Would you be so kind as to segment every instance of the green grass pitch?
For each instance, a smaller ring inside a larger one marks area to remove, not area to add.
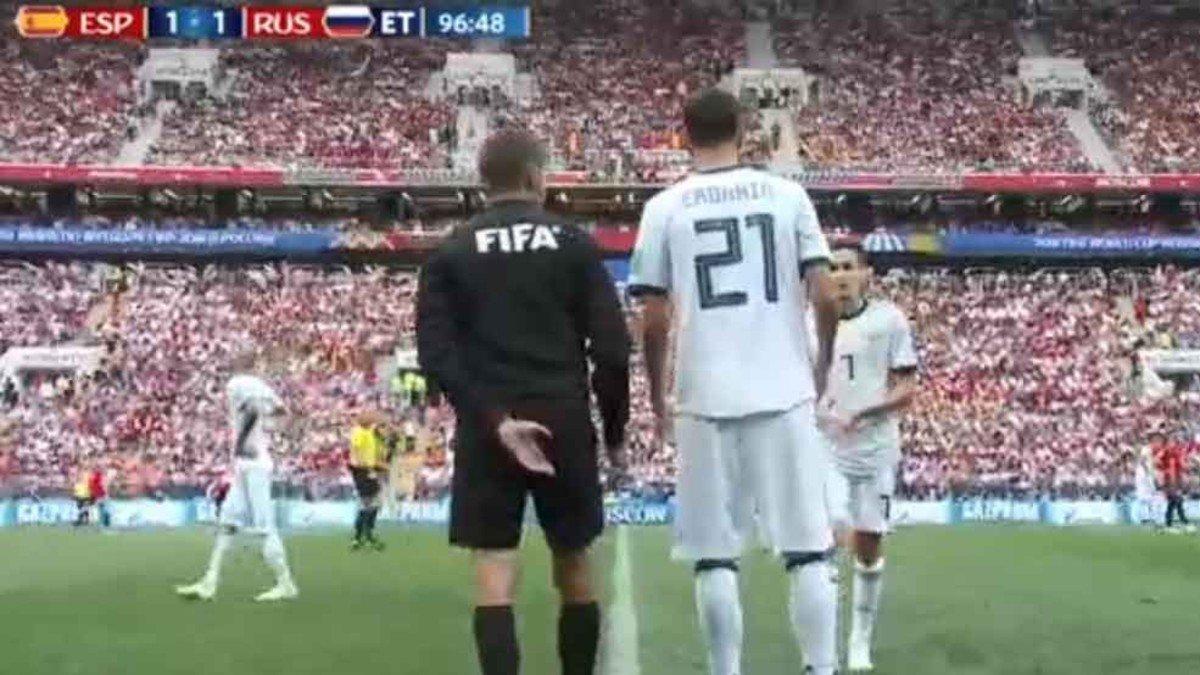
[[[286,539],[302,595],[296,603],[258,606],[249,599],[271,582],[254,549],[233,552],[216,602],[196,604],[175,599],[171,586],[197,577],[206,561],[210,540],[206,530],[106,533],[46,528],[0,531],[0,673],[7,675],[400,673],[418,675],[462,675],[476,672],[469,630],[468,560],[445,544],[442,530],[389,528],[382,533],[390,546],[384,554],[348,552],[344,535],[295,533]],[[890,539],[884,605],[878,631],[877,672],[884,675],[1078,674],[1178,675],[1200,673],[1200,539],[1117,528],[1054,529],[1033,527],[906,528]],[[630,528],[623,542],[611,532],[601,544],[601,572],[610,595],[616,559],[626,553],[638,644],[632,651],[643,675],[704,674],[704,654],[696,628],[688,569],[668,561],[669,529]],[[747,623],[746,672],[750,675],[798,674],[798,657],[785,620],[783,579],[777,562],[753,555],[743,568]],[[548,585],[548,555],[538,536],[526,542],[521,615],[525,674],[548,675],[556,672],[552,635],[556,606]],[[610,663],[605,675],[622,672]]]

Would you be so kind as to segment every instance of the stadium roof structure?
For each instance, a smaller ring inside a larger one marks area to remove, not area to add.
[[[207,213],[219,218],[271,214],[358,216],[386,220],[406,220],[417,214],[434,217],[467,215],[486,203],[485,191],[472,174],[443,170],[324,169],[267,167],[105,166],[29,164],[0,164],[0,212],[64,214],[119,212],[157,206],[164,213]],[[860,208],[874,208],[896,213],[926,215],[950,208],[975,208],[982,212],[1016,217],[1046,212],[1087,215],[1092,212],[1143,213],[1170,218],[1200,211],[1200,174],[1144,174],[958,173],[950,174],[876,173],[772,167],[806,186],[819,208],[833,208],[852,215]],[[547,205],[555,209],[590,216],[612,215],[622,220],[635,220],[643,204],[668,183],[593,182],[585,172],[555,171],[548,174]]]
[[[140,187],[274,188],[293,187],[346,187],[366,189],[455,188],[479,188],[479,182],[474,174],[445,170],[339,169],[317,168],[151,166],[121,167],[97,165],[73,165],[0,163],[0,185]],[[932,190],[1004,193],[1098,193],[1118,191],[1200,193],[1200,173],[1146,174],[974,172],[946,173],[879,173],[785,167],[771,168],[813,190],[853,191]],[[598,187],[613,189],[661,189],[667,183],[591,182],[586,171],[551,171],[546,178],[551,189]]]

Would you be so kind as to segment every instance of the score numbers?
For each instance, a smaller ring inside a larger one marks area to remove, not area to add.
[[[523,38],[529,36],[530,16],[529,7],[481,7],[461,9],[418,7],[402,8],[350,5],[338,5],[323,7],[251,6],[244,9],[211,7],[150,7],[148,36],[152,38],[172,38],[195,39],[280,37],[288,38],[351,37],[416,37],[421,36],[459,38],[483,37],[502,38]],[[329,27],[330,18],[336,14],[342,24],[362,20],[340,32]]]
[[[152,7],[149,10],[148,36],[152,38],[215,39],[227,38],[238,39],[243,38],[242,27],[242,12],[236,8],[198,7]]]

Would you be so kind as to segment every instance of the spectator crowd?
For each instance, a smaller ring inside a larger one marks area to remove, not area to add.
[[[145,158],[147,163],[437,170],[451,168],[459,142],[455,107],[467,101],[433,84],[450,51],[470,47],[443,40],[223,46],[220,57],[222,75],[212,91],[199,95],[186,86],[179,102],[156,110],[134,76],[149,47],[75,42],[68,47],[16,38],[10,33],[0,37],[0,93],[10,103],[0,110],[0,161],[110,163],[153,113],[163,117]],[[959,12],[925,1],[907,4],[902,12],[823,11],[803,19],[772,19],[774,50],[781,65],[802,67],[815,80],[811,104],[794,107],[799,156],[774,158],[829,169],[940,173],[970,170],[1093,171],[1067,127],[1061,109],[1024,100],[1013,81],[1021,52],[1009,20],[989,17],[965,2]],[[680,121],[682,104],[691,93],[716,83],[747,61],[745,22],[737,5],[698,7],[689,2],[649,3],[632,0],[548,3],[535,9],[534,36],[526,41],[484,47],[513,53],[532,90],[486,97],[493,124],[525,124],[550,141],[561,168],[585,171],[595,180],[670,180],[688,165]],[[1051,54],[1082,59],[1113,96],[1088,98],[1091,115],[1128,168],[1141,171],[1197,170],[1200,150],[1193,132],[1200,122],[1200,57],[1196,21],[1082,11],[1058,16],[1046,28]],[[778,155],[770,130],[759,128],[749,141],[753,160]],[[1,2],[0,15],[15,13],[16,3]]]
[[[824,14],[803,22],[780,22],[776,27],[776,50],[783,62],[805,68],[821,80],[820,102],[797,111],[797,129],[801,142],[801,160],[814,165],[880,171],[949,172],[977,170],[1083,171],[1090,169],[1058,110],[1023,104],[1002,77],[1014,75],[1021,52],[1008,21],[950,18],[914,11],[870,17],[836,17]]]
[[[7,493],[64,494],[82,467],[100,466],[112,474],[115,495],[182,495],[204,490],[229,459],[223,389],[233,359],[252,345],[291,412],[279,433],[280,479],[293,494],[320,497],[346,494],[350,486],[343,465],[349,427],[364,410],[385,410],[408,435],[427,434],[435,451],[410,466],[416,474],[412,493],[431,498],[444,492],[452,459],[453,415],[433,396],[412,406],[400,405],[394,386],[378,376],[380,361],[412,342],[415,275],[381,268],[352,270],[276,265],[233,269],[135,265],[118,272],[80,263],[0,267],[0,303],[14,311],[0,328],[0,352],[12,346],[95,345],[104,355],[93,373],[23,372],[0,385],[0,461]],[[904,452],[900,475],[901,495],[920,498],[978,494],[1112,498],[1129,490],[1136,453],[1153,430],[1190,440],[1199,407],[1193,381],[1182,382],[1176,395],[1147,397],[1138,387],[1137,346],[1180,344],[1200,334],[1194,305],[1200,294],[1200,271],[1166,268],[1150,271],[937,272],[895,270],[876,282],[876,292],[898,303],[912,320],[921,359],[921,394],[903,422]],[[668,494],[673,490],[675,450],[655,444],[643,368],[635,356],[630,447],[633,459],[626,488],[642,494]]]
[[[375,270],[360,272],[281,267],[229,270],[138,266],[114,278],[95,267],[72,265],[6,267],[0,274],[0,300],[16,310],[17,321],[6,321],[0,332],[0,347],[75,343],[100,346],[104,351],[102,367],[81,378],[53,372],[20,374],[21,386],[0,427],[3,449],[15,457],[14,489],[18,492],[62,491],[71,469],[81,462],[102,462],[118,476],[117,494],[169,494],[192,491],[210,483],[227,461],[227,411],[222,397],[232,358],[255,345],[272,382],[289,405],[292,424],[280,431],[281,478],[293,488],[310,495],[328,492],[346,484],[341,458],[350,421],[364,409],[386,405],[386,391],[376,380],[374,360],[395,346],[396,337],[412,330],[413,274]]]
[[[0,161],[24,162],[103,163],[112,160],[123,143],[128,119],[135,104],[134,68],[137,51],[128,46],[75,44],[69,49],[47,44],[30,46],[0,34],[0,97],[5,103],[0,109]]]
[[[522,65],[536,76],[538,95],[530,101],[515,104],[509,115],[551,142],[568,169],[594,169],[611,176],[619,167],[630,174],[642,169],[643,158],[636,151],[683,149],[682,107],[690,95],[713,84],[745,58],[744,24],[734,17],[690,10],[685,3],[647,3],[636,0],[606,0],[582,6],[568,3],[544,11],[535,39],[513,49]]]
[[[447,168],[449,152],[445,130],[454,123],[453,108],[445,102],[424,98],[423,89],[430,69],[444,57],[445,47],[439,41],[421,42],[378,42],[365,46],[341,47],[324,43],[308,48],[284,47],[228,49],[221,53],[229,80],[227,95],[185,101],[165,117],[162,134],[152,148],[151,164],[240,165],[268,164],[294,166],[392,168]]]
[[[1200,23],[1194,19],[1150,20],[1129,16],[1109,16],[1105,18],[1084,14],[1056,23],[1053,38],[1054,51],[1060,55],[1085,59],[1085,64],[1113,93],[1115,99],[1094,105],[1091,111],[1096,122],[1116,144],[1116,148],[1130,168],[1147,172],[1200,171],[1200,143],[1194,134],[1200,123],[1200,43],[1197,39]]]

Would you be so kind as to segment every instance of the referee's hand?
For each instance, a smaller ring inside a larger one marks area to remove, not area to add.
[[[555,476],[555,470],[539,444],[540,441],[549,441],[552,437],[551,431],[537,422],[506,417],[501,423],[497,432],[501,443],[524,470],[538,475]]]

